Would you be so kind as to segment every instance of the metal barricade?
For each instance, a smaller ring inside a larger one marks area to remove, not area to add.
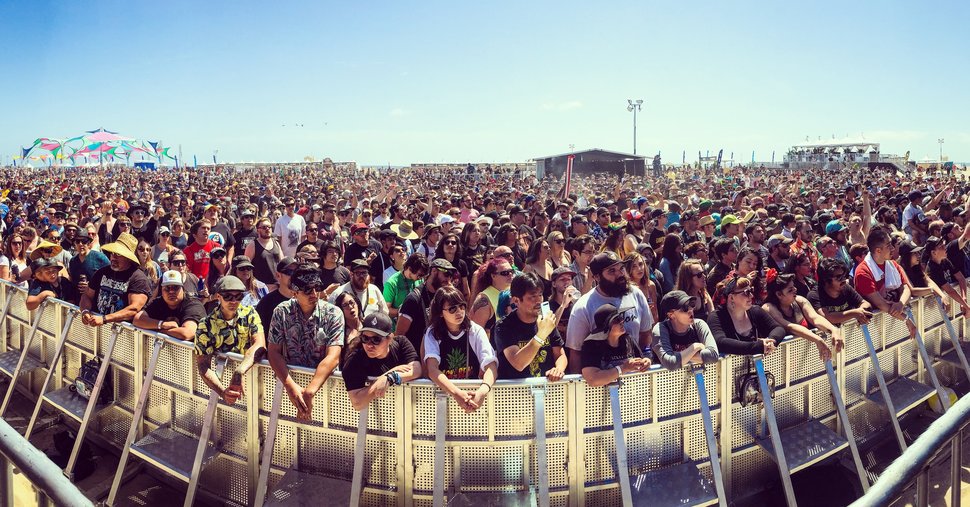
[[[336,476],[353,470],[359,430],[366,427],[360,505],[430,506],[433,502],[437,397],[438,388],[426,379],[393,388],[370,405],[365,419],[352,407],[338,372],[316,394],[311,422],[297,420],[295,409],[280,389],[270,366],[264,361],[243,377],[247,393],[232,407],[217,403],[211,441],[222,443],[210,466],[197,474],[199,492],[232,504],[246,505],[274,490],[290,467]],[[622,503],[621,485],[613,461],[616,445],[609,389],[589,387],[578,375],[544,386],[546,467],[541,467],[534,393],[529,382],[498,380],[482,408],[473,414],[456,413],[449,405],[445,431],[447,436],[443,472],[446,484],[454,484],[457,476],[466,491],[494,492],[546,483],[550,506],[615,505]],[[163,427],[198,436],[210,392],[198,377],[191,344],[120,325],[108,375],[114,380],[114,403],[78,416],[52,394],[66,388],[87,358],[109,355],[111,327],[92,328],[71,317],[76,308],[54,300],[51,320],[42,316],[37,333],[42,353],[30,352],[47,363],[35,370],[45,375],[20,385],[79,424],[88,419],[89,428],[122,449],[131,434],[135,441]],[[841,435],[850,431],[862,443],[892,419],[873,407],[882,400],[881,383],[889,388],[908,382],[953,382],[950,363],[938,357],[954,336],[966,337],[967,320],[952,314],[952,335],[943,316],[924,320],[925,307],[937,301],[923,299],[912,302],[911,311],[925,344],[921,348],[898,323],[878,314],[868,326],[845,324],[846,350],[834,358],[830,369],[819,360],[813,346],[801,340],[783,344],[761,364],[776,377],[774,408],[780,428],[810,417]],[[631,473],[655,471],[690,461],[712,481],[710,442],[695,379],[685,371],[655,371],[625,376],[616,396]],[[736,378],[747,372],[742,358],[728,357],[702,372],[714,432],[726,497],[731,500],[778,476],[773,459],[756,441],[763,419],[759,406],[741,406],[736,397]],[[0,328],[5,329],[0,350],[21,353],[34,320],[23,308],[23,290],[2,282],[0,300],[12,302],[0,315]],[[305,386],[314,371],[291,367],[293,379]],[[844,402],[846,423],[831,390],[833,384]],[[928,397],[920,396],[918,402],[895,406],[894,412],[919,405]],[[273,436],[269,432],[274,411],[277,419]]]

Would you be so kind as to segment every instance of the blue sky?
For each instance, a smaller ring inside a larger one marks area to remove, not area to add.
[[[0,82],[0,162],[8,163],[19,147],[38,137],[66,137],[100,127],[182,148],[183,158],[210,159],[217,148],[220,161],[298,160],[307,155],[373,164],[422,162],[513,161],[590,147],[632,152],[632,114],[625,109],[628,97],[646,101],[638,118],[638,153],[662,153],[666,161],[693,160],[699,150],[734,152],[737,160],[765,160],[806,139],[860,137],[882,143],[884,154],[911,151],[914,158],[938,157],[938,138],[945,138],[944,153],[952,160],[970,160],[969,92],[970,62],[965,23],[969,8],[965,3],[877,2],[483,2],[345,2],[65,2],[0,0],[0,61],[8,73]]]

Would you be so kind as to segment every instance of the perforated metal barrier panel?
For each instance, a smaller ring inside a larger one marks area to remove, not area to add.
[[[481,409],[468,414],[448,398],[444,472],[446,489],[457,485],[465,492],[518,490],[539,484],[532,387],[521,381],[498,381]],[[606,388],[589,386],[577,375],[545,386],[545,435],[551,506],[620,504],[611,409]],[[369,406],[361,505],[431,506],[433,489],[437,386],[426,380],[391,389]],[[642,473],[692,461],[710,478],[711,472],[696,386],[689,370],[656,370],[622,377],[620,406],[631,474]],[[359,413],[353,409],[339,374],[333,375],[314,398],[312,421],[300,421],[288,398],[283,398],[268,479],[270,492],[289,469],[348,480],[353,469]],[[265,361],[244,377],[244,396],[231,407],[219,402],[211,438],[220,450],[214,462],[201,473],[200,489],[230,504],[248,505],[253,501],[262,445],[266,437],[277,379]],[[706,368],[704,378],[718,439],[722,470],[730,499],[753,492],[778,476],[772,460],[754,441],[763,431],[760,405],[742,407],[737,400],[736,381],[748,371],[745,357],[730,357]],[[197,439],[210,391],[198,377],[192,344],[167,338],[158,358],[141,429],[143,434],[162,426]],[[834,428],[836,412],[817,347],[805,340],[791,340],[765,358],[765,367],[776,379],[774,407],[781,427],[815,418]],[[156,335],[124,326],[112,356],[113,406],[98,413],[90,429],[120,447],[127,435]],[[856,439],[863,440],[888,424],[885,412],[866,398],[879,388],[860,327],[853,322],[842,326],[847,348],[833,360]],[[76,319],[69,331],[64,352],[56,365],[49,364],[69,307],[56,302],[45,309],[29,355],[58,370],[52,389],[62,387],[76,376],[82,363],[106,350],[111,328],[90,328]],[[902,322],[880,314],[868,325],[886,382],[903,377],[922,381],[915,346]],[[935,300],[913,300],[911,306],[941,381],[952,384],[964,377],[962,371],[935,359],[953,348]],[[35,315],[25,309],[23,291],[17,290],[3,326],[3,348],[19,351]],[[956,307],[949,311],[956,333],[966,337],[969,324]],[[312,377],[312,370],[294,367],[290,374],[302,386]],[[36,393],[44,368],[19,384]],[[231,359],[221,379],[227,384],[236,363]],[[0,301],[5,301],[11,285],[1,284]],[[460,387],[475,390],[477,382],[466,382]]]

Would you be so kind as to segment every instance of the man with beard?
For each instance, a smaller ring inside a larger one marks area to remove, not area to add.
[[[82,323],[89,326],[100,326],[106,323],[131,321],[137,313],[145,306],[152,291],[151,283],[143,271],[139,269],[138,260],[135,251],[138,241],[135,237],[127,233],[121,233],[116,242],[102,246],[102,251],[110,254],[110,263],[95,273],[80,301]]]
[[[204,209],[204,218],[211,223],[211,228],[209,234],[210,238],[221,246],[227,251],[227,255],[229,259],[234,258],[235,246],[235,241],[229,224],[219,218],[222,208],[217,204],[209,204]]]
[[[272,229],[270,220],[264,217],[259,219],[256,226],[257,236],[246,248],[244,252],[254,265],[254,276],[271,290],[277,287],[276,268],[277,264],[284,258],[280,244],[272,235]]]
[[[791,256],[790,244],[794,241],[783,234],[775,234],[769,238],[766,244],[768,249],[769,254],[765,265],[767,269],[775,269],[780,273],[785,271],[788,260]]]
[[[191,341],[195,339],[198,323],[207,316],[203,304],[196,298],[186,297],[181,272],[172,270],[165,272],[161,278],[160,285],[161,297],[156,298],[141,311],[136,314],[133,323],[137,328],[160,332],[180,340]]]
[[[374,258],[370,263],[370,268],[371,282],[379,288],[382,292],[384,288],[384,274],[386,270],[394,265],[394,260],[392,257],[392,250],[398,243],[397,234],[389,229],[384,229],[377,232],[381,247]]]
[[[545,316],[541,313],[543,286],[536,273],[520,273],[513,278],[510,289],[511,300],[517,309],[501,320],[495,329],[495,338],[496,348],[499,352],[499,379],[519,379],[544,376],[550,381],[557,381],[563,378],[567,365],[567,358],[563,350],[563,340],[556,327],[559,316],[551,312]]]
[[[298,246],[305,235],[306,229],[306,224],[305,220],[302,216],[295,213],[295,199],[292,197],[286,197],[284,204],[285,214],[280,217],[276,222],[274,226],[273,233],[279,241],[282,247],[284,256],[296,256]]]
[[[243,253],[247,252],[249,244],[256,240],[257,234],[255,227],[256,214],[252,209],[247,207],[242,210],[239,226],[233,236],[234,244],[239,246]]]
[[[148,218],[149,208],[145,203],[138,202],[128,209],[127,214],[131,221],[131,228],[129,232],[139,240],[143,240],[153,245],[157,240],[158,220],[154,217]]]
[[[306,245],[312,245],[322,260],[323,255],[322,254],[325,241],[321,238],[320,233],[321,226],[314,223],[309,223],[306,228],[306,237],[299,245],[297,249],[298,252],[303,250]],[[317,259],[313,259],[314,262],[317,262]]]
[[[566,346],[569,350],[569,369],[571,373],[581,373],[582,362],[581,353],[584,341],[598,327],[594,321],[594,312],[607,303],[623,309],[622,315],[626,331],[638,341],[638,346],[642,349],[648,348],[651,342],[653,321],[648,302],[641,290],[629,284],[624,264],[614,252],[606,251],[595,255],[589,265],[589,271],[598,283],[595,289],[581,296],[573,306],[567,329]]]
[[[335,303],[337,296],[343,292],[350,293],[358,304],[360,314],[364,317],[373,313],[378,312],[388,314],[388,308],[381,291],[375,285],[370,282],[369,266],[365,260],[357,259],[351,265],[351,280],[332,292],[328,299],[330,303]]]
[[[381,244],[370,238],[370,231],[368,227],[365,223],[355,223],[350,230],[353,242],[345,249],[343,262],[346,267],[350,267],[353,261],[358,260],[367,260],[372,254],[376,254],[381,248]]]
[[[70,279],[75,285],[77,295],[82,295],[86,293],[89,282],[97,271],[109,264],[109,260],[102,252],[90,249],[93,241],[87,229],[79,229],[74,239],[76,254],[68,263],[68,271]],[[78,300],[69,302],[77,304]]]
[[[344,318],[341,309],[318,297],[324,289],[316,267],[304,263],[297,267],[290,279],[290,285],[296,297],[282,303],[274,309],[268,335],[268,350],[270,363],[279,381],[283,383],[287,395],[297,410],[297,419],[306,420],[311,419],[313,398],[338,365],[344,343]],[[288,374],[289,366],[299,366],[314,369],[314,375],[304,389]]]
[[[431,307],[431,303],[436,292],[439,288],[451,285],[458,271],[450,262],[442,258],[432,260],[430,269],[423,285],[412,290],[405,299],[401,306],[398,316],[395,332],[396,335],[405,336],[416,350],[420,350],[420,345],[431,319],[428,313]]]

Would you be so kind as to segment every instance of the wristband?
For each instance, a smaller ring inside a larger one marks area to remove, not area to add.
[[[483,383],[482,386],[484,386],[488,388],[488,393],[490,393],[491,389],[491,385],[487,384],[488,383]]]
[[[399,373],[395,371],[391,371],[386,374],[385,377],[389,385],[401,385],[402,382]]]
[[[618,365],[614,367],[615,368],[618,374],[618,378],[623,375],[622,367]]]
[[[535,343],[541,347],[544,346],[545,342],[545,340],[540,339],[537,334],[532,337],[532,339]]]
[[[157,323],[157,330],[161,330],[162,322],[162,321],[160,318]]]

